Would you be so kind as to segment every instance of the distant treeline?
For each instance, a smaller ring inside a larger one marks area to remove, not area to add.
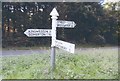
[[[51,2],[9,2],[3,2],[2,5],[2,43],[3,47],[12,46],[27,46],[46,45],[50,45],[51,41],[51,37],[44,37],[30,38],[23,34],[25,33],[26,29],[51,29],[51,16],[49,15],[53,8],[56,7],[60,16],[57,18],[60,20],[70,20],[75,22],[76,23],[76,27],[71,29],[57,28],[57,39],[66,40],[64,41],[72,42],[76,44],[81,44],[79,43],[86,44],[97,44],[101,45],[106,44],[118,44],[118,39],[120,39],[119,33],[120,27],[120,15],[120,11],[117,11],[113,9],[111,10],[104,10],[100,3],[96,3],[96,2],[89,3],[85,2],[85,3],[80,2],[72,3],[63,2],[59,3]]]

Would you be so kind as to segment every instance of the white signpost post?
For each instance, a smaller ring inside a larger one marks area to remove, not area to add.
[[[56,20],[59,18],[56,16],[60,16],[59,15],[55,7],[50,14],[52,17],[51,16],[52,22],[52,29],[28,29],[23,33],[25,34],[29,37],[44,37],[42,36],[46,37],[51,36],[52,37],[51,48],[51,69],[54,70],[55,66],[55,47],[57,47],[63,50],[67,51],[71,53],[74,53],[75,48],[75,44],[73,44],[59,40],[56,39],[56,27],[72,28],[73,28],[77,25],[72,21],[68,21],[60,20]]]

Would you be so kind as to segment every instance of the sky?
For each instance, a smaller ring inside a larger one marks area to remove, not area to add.
[[[104,0],[103,4],[104,3],[109,2],[119,2],[120,0]]]

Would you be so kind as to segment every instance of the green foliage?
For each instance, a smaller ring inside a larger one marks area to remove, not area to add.
[[[53,73],[51,73],[50,68],[50,54],[35,54],[27,56],[28,55],[15,56],[3,57],[2,59],[2,63],[3,67],[2,70],[3,78],[6,79],[118,79],[118,52],[117,48],[111,48],[107,47],[109,48],[90,48],[79,50],[81,49],[77,49],[75,54],[71,54],[57,50],[56,53],[56,68]]]
[[[46,29],[51,28],[51,19],[49,14],[54,7],[56,7],[60,15],[59,18],[59,20],[68,20],[75,21],[76,25],[77,26],[73,29],[67,29],[61,28],[57,29],[57,35],[58,39],[60,39],[74,42],[79,43],[90,43],[99,44],[104,42],[108,44],[117,44],[120,37],[118,36],[120,27],[118,23],[120,22],[119,19],[120,21],[119,11],[112,10],[105,10],[100,4],[95,2],[89,3],[90,2],[84,3],[80,2],[68,3],[53,3],[43,2],[45,3],[39,2],[28,2],[30,3],[24,2],[20,2],[22,3],[16,2],[10,2],[12,3],[7,2],[3,2],[2,7],[2,17],[3,29],[2,27],[3,34],[2,32],[3,38],[3,43],[4,47],[11,46],[17,46],[24,45],[21,43],[25,43],[27,47],[28,46],[49,44],[50,42],[50,40],[48,39],[44,40],[43,38],[28,38],[24,35],[24,31],[27,29]],[[103,37],[101,38],[95,38],[96,36],[99,37]],[[12,29],[12,33],[11,31]]]

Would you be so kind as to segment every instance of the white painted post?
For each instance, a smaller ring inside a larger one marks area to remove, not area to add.
[[[56,37],[56,33],[57,21],[58,17],[56,16],[60,16],[59,15],[55,7],[50,14],[52,17],[51,16],[52,20],[52,37],[51,50],[51,69],[54,70],[55,66],[55,45]]]

